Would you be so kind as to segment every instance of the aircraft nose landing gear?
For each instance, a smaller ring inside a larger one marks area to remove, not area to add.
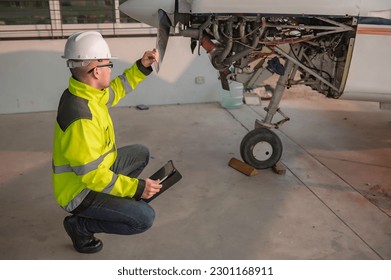
[[[283,146],[281,141],[277,134],[270,130],[272,128],[278,128],[280,125],[289,120],[279,109],[279,105],[283,95],[284,90],[293,69],[293,62],[287,60],[285,64],[285,72],[280,77],[271,100],[267,108],[265,108],[267,113],[263,121],[256,120],[256,128],[248,133],[242,140],[240,147],[241,158],[248,164],[258,169],[264,169],[271,168],[276,165],[282,156]],[[277,112],[281,114],[284,118],[283,120],[276,123],[272,123],[272,119]]]

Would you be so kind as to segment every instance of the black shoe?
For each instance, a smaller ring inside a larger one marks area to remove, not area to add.
[[[76,230],[74,225],[74,221],[71,220],[72,216],[66,216],[63,223],[65,229],[67,233],[70,237],[73,243],[73,248],[80,253],[95,253],[101,250],[103,246],[103,243],[92,235],[82,235],[78,234]]]

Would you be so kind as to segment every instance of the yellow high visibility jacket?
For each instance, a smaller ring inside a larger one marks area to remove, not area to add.
[[[121,197],[134,197],[139,200],[145,185],[145,181],[113,173],[110,169],[116,158],[117,153],[113,123],[108,111],[109,107],[114,106],[128,93],[134,90],[139,83],[152,72],[152,67],[145,68],[139,59],[131,68],[125,70],[123,74],[111,81],[109,88],[103,90],[99,90],[82,83],[71,77],[69,81],[69,87],[64,92],[60,100],[55,127],[53,149],[53,168],[52,179],[55,196],[59,205],[69,212],[74,211],[91,191],[102,192]]]

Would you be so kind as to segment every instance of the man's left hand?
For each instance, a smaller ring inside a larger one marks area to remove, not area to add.
[[[141,62],[145,68],[150,67],[153,63],[158,61],[159,55],[157,49],[153,49],[152,51],[146,51],[141,59]]]

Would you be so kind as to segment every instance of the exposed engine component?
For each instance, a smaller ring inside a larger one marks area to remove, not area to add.
[[[255,87],[275,73],[281,75],[282,67],[274,59],[272,68],[270,60],[277,56],[279,60],[290,60],[295,63],[287,85],[304,84],[329,97],[338,98],[343,92],[354,41],[356,23],[356,19],[352,17],[312,17],[252,15],[194,15],[182,16],[179,28],[180,35],[190,37],[192,41],[192,50],[196,49],[198,41],[198,48],[203,47],[208,53],[214,67],[219,71],[224,86],[224,79],[236,80],[248,86]],[[299,71],[300,75],[295,74]]]

